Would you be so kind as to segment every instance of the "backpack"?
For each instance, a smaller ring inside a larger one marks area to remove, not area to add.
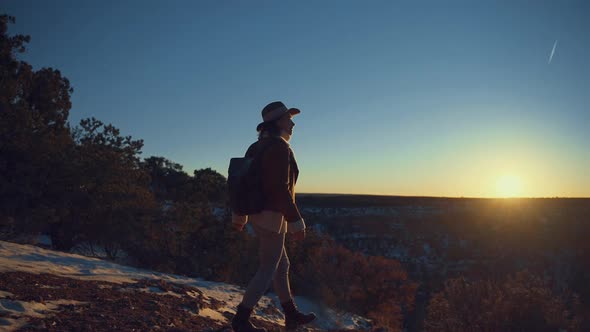
[[[228,173],[228,180],[227,180],[231,212],[241,216],[259,213],[263,210],[265,201],[262,185],[262,170],[261,161],[263,153],[267,148],[279,142],[273,139],[263,141],[259,141],[255,143],[249,148],[244,157],[231,158]]]

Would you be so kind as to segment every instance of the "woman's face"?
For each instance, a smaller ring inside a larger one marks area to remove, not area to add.
[[[288,113],[285,113],[278,121],[277,119],[277,124],[280,129],[291,135],[293,134],[293,128],[295,124],[292,120],[292,115]]]

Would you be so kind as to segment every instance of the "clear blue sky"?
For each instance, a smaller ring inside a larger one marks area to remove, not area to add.
[[[299,109],[292,145],[302,171],[297,191],[448,196],[590,196],[590,1],[274,1],[59,1],[3,0],[0,11],[16,16],[17,24],[11,26],[9,32],[29,34],[33,38],[24,58],[37,68],[54,67],[62,71],[75,88],[70,123],[92,116],[121,128],[123,134],[145,139],[144,156],[160,155],[182,164],[189,175],[196,168],[212,167],[225,175],[230,157],[240,156],[255,139],[262,106],[277,99]],[[550,64],[549,59],[555,40],[557,45]]]

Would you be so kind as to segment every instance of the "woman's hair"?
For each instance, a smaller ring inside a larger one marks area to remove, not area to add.
[[[281,134],[281,130],[278,126],[276,120],[274,121],[260,123],[257,127],[258,135],[259,139],[263,137],[263,135],[276,136],[280,136]]]

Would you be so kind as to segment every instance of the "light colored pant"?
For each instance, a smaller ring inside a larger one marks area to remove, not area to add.
[[[250,282],[247,288],[242,301],[242,305],[248,308],[253,308],[258,302],[269,287],[272,281],[275,292],[282,304],[292,299],[289,281],[289,269],[290,263],[284,245],[285,239],[285,235],[267,230],[252,223],[252,225],[259,240],[259,264],[258,271]]]

